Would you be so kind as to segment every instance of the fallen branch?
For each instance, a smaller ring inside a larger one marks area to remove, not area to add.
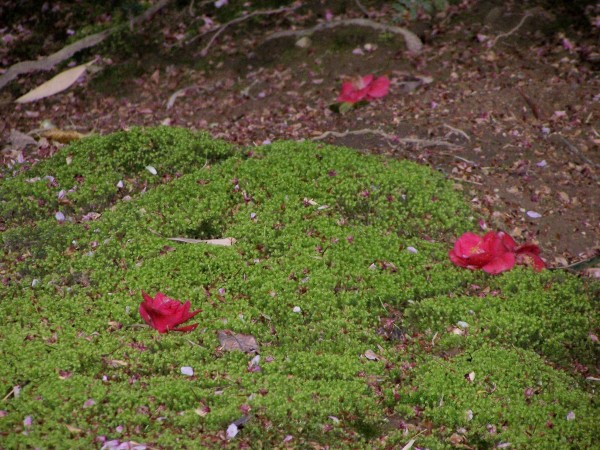
[[[321,140],[330,136],[337,137],[345,137],[351,135],[358,135],[373,134],[381,136],[388,140],[391,146],[395,143],[400,143],[413,144],[427,146],[442,146],[450,148],[462,148],[461,146],[444,141],[413,138],[400,138],[395,135],[386,133],[380,130],[368,129],[362,129],[358,130],[349,130],[345,132],[327,131],[315,137],[311,138],[313,140]]]
[[[122,29],[123,25],[119,25],[114,27],[92,35],[83,38],[46,57],[41,58],[37,60],[23,61],[12,65],[0,78],[0,89],[22,74],[38,71],[48,71],[58,64],[66,60],[81,50],[97,45],[103,41],[109,36],[118,30]],[[130,21],[131,26],[136,25],[148,19],[153,15],[173,0],[161,0],[149,8],[141,14]]]
[[[592,161],[580,152],[578,148],[576,147],[563,136],[559,133],[555,133],[571,153],[581,159],[592,167],[600,168],[600,164],[597,164]]]
[[[413,33],[405,28],[383,24],[374,21],[369,19],[363,19],[358,18],[354,19],[343,19],[319,24],[311,28],[298,30],[288,30],[274,33],[268,36],[264,41],[265,42],[275,39],[287,37],[298,37],[309,36],[316,32],[342,26],[351,26],[368,27],[383,32],[388,32],[402,35],[404,38],[409,51],[415,53],[420,53],[422,49],[423,45],[420,39]]]
[[[458,134],[462,136],[469,141],[471,140],[468,134],[462,130],[451,126],[447,124],[443,124],[444,127],[448,128],[452,132],[456,134]],[[451,134],[453,133],[449,133],[447,134]]]
[[[542,119],[542,116],[539,109],[537,105],[530,97],[526,95],[520,87],[518,87],[517,90],[521,96],[525,101],[530,108],[535,118],[538,120]]]
[[[234,19],[218,27],[213,35],[204,48],[200,51],[200,56],[206,56],[210,48],[218,36],[222,34],[226,28],[230,26],[244,21],[252,17],[260,16],[265,15],[270,15],[279,14],[285,12],[291,12],[300,7],[299,3],[289,7],[284,7],[272,10],[261,10],[255,11],[243,16]],[[215,30],[211,30],[206,33],[208,33]],[[187,42],[193,42],[193,39]]]

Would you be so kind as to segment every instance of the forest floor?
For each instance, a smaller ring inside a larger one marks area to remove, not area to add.
[[[600,29],[562,23],[558,12],[522,2],[468,1],[439,17],[411,25],[426,45],[419,55],[409,53],[401,36],[360,27],[341,27],[314,33],[307,41],[294,37],[267,39],[276,30],[302,29],[333,19],[365,18],[388,23],[398,14],[389,5],[365,1],[363,11],[359,2],[313,1],[291,13],[267,15],[260,22],[233,24],[223,30],[204,55],[209,36],[195,40],[185,33],[208,17],[199,7],[166,8],[134,34],[81,52],[78,56],[82,63],[97,55],[103,70],[88,77],[69,91],[35,103],[16,105],[14,99],[49,78],[45,72],[24,75],[0,92],[0,145],[4,164],[21,155],[29,163],[51,155],[59,144],[42,139],[36,145],[20,148],[11,142],[11,130],[30,133],[50,124],[60,129],[104,134],[136,125],[152,126],[162,124],[207,130],[214,136],[248,147],[283,139],[315,139],[393,158],[406,158],[435,168],[455,181],[490,228],[507,230],[516,240],[537,242],[549,267],[563,267],[595,258],[600,252],[600,218],[598,200],[600,184],[600,91],[598,34]],[[388,76],[392,82],[389,95],[342,115],[328,108],[335,102],[344,77],[371,74]],[[5,30],[2,67],[16,63],[17,46],[25,53],[41,19],[30,15]],[[49,54],[65,45],[49,34],[38,54]],[[69,16],[53,10],[55,31],[69,27]]]

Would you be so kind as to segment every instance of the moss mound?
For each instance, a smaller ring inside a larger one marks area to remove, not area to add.
[[[419,446],[446,447],[451,428],[464,427],[464,439],[473,445],[515,441],[519,448],[565,442],[584,449],[593,435],[591,397],[573,378],[549,366],[549,360],[568,369],[574,359],[588,364],[596,356],[587,336],[597,325],[591,290],[575,278],[517,270],[496,278],[452,267],[446,256],[451,237],[473,228],[474,221],[466,203],[439,174],[409,162],[366,157],[348,149],[304,143],[281,142],[244,155],[204,135],[163,127],[83,140],[64,149],[45,164],[1,181],[0,207],[10,212],[2,238],[4,275],[0,308],[0,347],[9,364],[0,366],[0,384],[7,396],[0,428],[6,447],[32,446],[64,448],[96,445],[104,439],[141,442],[159,448],[244,446],[259,447],[329,445],[353,448],[403,445],[409,440],[403,429],[414,429]],[[190,334],[162,334],[142,325],[138,310],[142,289],[152,295],[159,290],[176,299],[190,299],[200,326]],[[50,173],[61,187],[78,175],[86,178],[61,223],[54,218],[56,193],[43,182],[26,181]],[[253,336],[259,345],[259,371],[250,364],[255,355],[221,349],[217,334],[222,331]],[[174,242],[170,236],[195,239],[236,238],[236,245],[225,247]],[[494,382],[499,390],[484,399],[504,398],[504,408],[487,406],[474,386]],[[224,430],[238,418],[246,424],[234,440],[228,440]],[[502,294],[481,299],[471,290],[474,283]],[[459,337],[448,327],[458,320],[469,322],[469,332]],[[19,207],[10,190],[30,196],[29,207]],[[126,180],[128,200],[115,193],[117,181]],[[529,384],[541,393],[524,400],[519,395]],[[588,419],[557,423],[569,412]],[[485,381],[487,371],[493,375],[498,370],[507,371],[499,380]],[[488,437],[487,422],[497,426],[497,437]],[[463,373],[476,372],[475,382],[466,384]],[[473,421],[464,424],[464,409],[473,410]],[[528,376],[515,369],[518,362],[531,369]],[[455,348],[454,358],[434,355]],[[445,396],[444,410],[436,409],[440,394]],[[181,374],[184,366],[193,367],[194,376]],[[145,166],[154,166],[159,175],[150,175]],[[468,351],[479,356],[465,363]],[[543,315],[536,321],[526,320],[532,314]],[[544,428],[549,419],[558,425]],[[529,410],[528,422],[519,420]],[[82,163],[94,157],[95,165]],[[99,215],[82,217],[91,210]]]

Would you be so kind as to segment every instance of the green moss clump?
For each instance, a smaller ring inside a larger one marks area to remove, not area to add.
[[[0,388],[5,392],[22,385],[21,395],[6,402],[7,416],[0,418],[0,433],[9,437],[6,446],[76,447],[82,443],[65,425],[84,430],[86,435],[137,441],[161,448],[227,445],[278,447],[289,433],[298,447],[346,443],[349,448],[373,447],[384,434],[401,443],[402,436],[389,431],[388,417],[429,405],[435,394],[427,383],[440,377],[422,335],[429,327],[489,363],[491,371],[505,367],[490,356],[510,343],[534,349],[559,361],[575,356],[589,361],[594,353],[579,341],[583,329],[595,326],[588,289],[574,278],[565,281],[555,274],[518,271],[496,278],[452,267],[446,255],[451,238],[473,227],[469,207],[442,176],[415,164],[363,156],[349,149],[305,143],[284,142],[255,149],[251,158],[232,153],[232,146],[181,130],[158,128],[81,141],[32,170],[53,175],[60,184],[86,169],[82,195],[72,202],[73,215],[93,208],[102,214],[94,220],[59,223],[42,206],[39,213],[14,212],[12,226],[3,236],[3,260],[11,278],[0,286],[0,348],[12,363],[0,366]],[[200,324],[192,334],[161,334],[143,325],[138,311],[142,289],[152,295],[159,291],[203,310],[193,321]],[[220,329],[253,336],[260,345],[260,371],[247,370],[253,355],[220,350],[217,334]],[[487,309],[506,319],[514,313],[516,322],[556,327],[568,308],[576,310],[568,319],[573,329],[550,339],[534,341],[535,328],[506,326],[504,318],[495,328]],[[557,386],[557,402],[568,405],[587,396],[539,358],[534,362],[544,381]],[[172,237],[207,239],[234,237],[238,242],[228,247],[173,242]],[[482,330],[465,337],[445,334],[445,327],[461,319]],[[234,442],[224,440],[226,427],[249,411],[251,418]],[[115,184],[118,178],[127,181],[129,201],[97,187]],[[472,297],[471,284],[499,291],[498,302]],[[161,173],[182,173],[161,184],[145,170],[151,164]],[[569,434],[573,442],[586,443],[586,423]],[[4,180],[1,189],[26,185],[21,175]],[[423,439],[434,447],[447,445],[441,432]],[[525,322],[526,316],[540,311],[548,309],[541,322]],[[517,372],[508,372],[503,383],[524,384]],[[430,412],[436,426],[458,423]],[[511,424],[507,437],[526,435],[524,428]],[[391,315],[395,321],[395,334],[381,329]],[[556,442],[556,434],[535,437],[540,444]],[[564,412],[535,402],[530,410]],[[494,408],[489,417],[500,425],[501,411]],[[195,369],[193,378],[181,374],[183,365]],[[83,158],[93,158],[97,166],[87,170]],[[22,420],[31,414],[34,424],[25,430]],[[501,392],[511,403],[516,394],[509,389]],[[482,442],[480,426],[469,436]],[[578,340],[572,347],[561,346],[567,338]],[[400,385],[407,387],[399,402],[396,394]],[[6,210],[17,205],[6,199],[1,205]],[[475,321],[463,318],[472,308]],[[117,437],[114,430],[120,424],[125,430]],[[379,357],[366,357],[368,349]],[[535,294],[525,300],[524,291]]]
[[[92,136],[73,143],[63,148],[52,158],[38,164],[16,177],[4,179],[0,185],[0,215],[8,226],[53,217],[55,212],[62,211],[70,220],[77,219],[89,212],[100,212],[124,196],[134,194],[160,183],[164,177],[174,177],[187,172],[193,168],[216,162],[229,156],[234,152],[231,145],[210,138],[207,134],[191,132],[182,128],[158,127],[149,129],[137,128],[104,136]],[[147,165],[154,167],[157,172],[156,177],[146,170]],[[125,183],[122,189],[117,188],[118,181]],[[59,200],[61,190],[65,196]]]
[[[490,287],[494,294],[481,297],[440,297],[428,299],[410,306],[406,312],[408,319],[422,331],[429,329],[433,332],[445,333],[448,327],[456,326],[459,321],[469,324],[468,333],[485,340],[536,351],[550,360],[569,368],[572,363],[593,364],[600,359],[600,349],[591,342],[589,334],[598,327],[597,302],[590,301],[590,296],[579,279],[569,274],[545,272],[538,274],[524,268],[518,268],[493,279]]]
[[[465,442],[478,448],[493,448],[503,443],[510,443],[513,448],[594,448],[594,430],[597,426],[597,409],[591,396],[579,390],[577,385],[570,377],[551,368],[536,354],[527,350],[509,349],[485,344],[471,348],[464,354],[448,360],[433,357],[418,367],[412,384],[418,387],[413,391],[407,391],[402,403],[417,404],[422,410],[421,414],[437,423],[446,426],[447,430],[442,439],[449,443],[450,435],[456,433],[462,436]]]

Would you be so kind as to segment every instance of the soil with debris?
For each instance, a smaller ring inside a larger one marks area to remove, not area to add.
[[[51,77],[45,72],[23,75],[0,91],[0,145],[3,165],[22,158],[29,164],[53,154],[61,143],[38,136],[48,126],[81,133],[108,133],[136,125],[152,126],[162,124],[207,130],[213,135],[248,147],[282,139],[313,139],[396,158],[407,158],[428,165],[446,174],[471,202],[490,228],[507,230],[518,241],[538,242],[550,267],[564,267],[600,255],[600,129],[599,26],[565,20],[560,11],[543,7],[543,2],[465,1],[437,17],[415,22],[411,27],[426,44],[420,54],[410,54],[402,36],[365,27],[334,27],[301,39],[300,34],[270,40],[271,32],[308,28],[328,20],[363,18],[390,25],[397,14],[389,2],[321,1],[306,2],[293,12],[268,15],[228,26],[212,42],[210,33],[195,39],[193,35],[210,29],[206,10],[192,2],[183,9],[170,5],[125,40],[121,35],[75,55],[80,64],[98,56],[99,72],[90,74],[73,89],[34,103],[14,104],[15,99]],[[40,38],[35,15],[29,14],[1,30],[4,42],[0,54],[4,70],[25,57],[28,45],[40,53],[26,55],[30,59],[57,51],[65,45],[60,33],[50,34],[35,48],[30,42]],[[332,111],[344,77],[369,74],[386,75],[393,81],[388,96],[341,115]],[[51,10],[62,19],[53,21],[54,30],[68,30],[74,17]],[[13,130],[33,136],[32,141]]]

